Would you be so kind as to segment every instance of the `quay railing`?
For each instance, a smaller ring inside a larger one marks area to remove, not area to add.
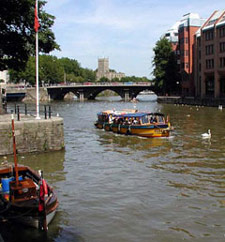
[[[8,113],[15,114],[16,116],[17,121],[19,121],[21,120],[21,116],[22,114],[28,117],[36,117],[36,111],[33,106],[29,108],[27,104],[23,104],[17,105],[19,104],[14,104],[14,106],[7,106],[6,109],[6,113]],[[40,116],[44,118],[45,119],[51,119],[53,115],[52,108],[50,105],[40,105]],[[58,115],[59,114],[55,115],[58,116]]]

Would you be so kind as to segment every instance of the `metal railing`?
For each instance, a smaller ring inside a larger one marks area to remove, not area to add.
[[[36,117],[36,110],[32,108],[35,108],[33,107],[28,108],[27,104],[22,105],[24,104],[17,105],[19,104],[14,104],[14,106],[8,107],[6,109],[7,113],[9,113],[9,110],[12,114],[14,113],[16,115],[17,119],[17,121],[20,121],[21,119],[21,114],[23,114],[28,117],[28,116],[35,117]],[[40,116],[43,116],[45,120],[46,119],[51,119],[52,115],[52,107],[49,105],[41,105],[40,108]]]

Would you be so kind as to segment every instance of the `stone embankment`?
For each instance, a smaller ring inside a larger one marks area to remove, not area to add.
[[[64,134],[63,119],[60,117],[53,117],[50,119],[45,119],[43,117],[39,120],[32,116],[26,115],[20,115],[20,121],[15,120],[15,132],[17,152],[20,153],[41,152],[50,151],[54,151],[64,149]],[[9,114],[0,115],[0,155],[4,155],[13,154],[13,140],[12,136],[11,115]]]
[[[34,88],[29,88],[27,89],[26,90],[26,95],[24,99],[21,101],[26,102],[31,102],[35,103],[36,101],[36,89]],[[39,91],[39,98],[40,102],[45,102],[50,101],[50,97],[49,96],[46,88],[40,88]]]

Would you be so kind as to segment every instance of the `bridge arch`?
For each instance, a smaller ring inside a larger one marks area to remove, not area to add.
[[[94,100],[98,95],[99,94],[103,92],[108,90],[113,92],[117,94],[117,95],[121,97],[122,100],[123,98],[123,96],[119,90],[113,90],[115,89],[108,87],[104,87],[106,88],[98,89],[95,91],[91,92],[86,96],[88,100]]]

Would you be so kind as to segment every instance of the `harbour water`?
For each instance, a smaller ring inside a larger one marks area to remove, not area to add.
[[[60,204],[55,218],[49,227],[48,234],[32,229],[6,223],[1,223],[0,232],[6,241],[44,241],[131,242],[142,242],[157,241],[161,242],[200,241],[219,242],[225,241],[225,130],[224,126],[225,110],[220,111],[216,108],[159,104],[154,99],[150,96],[140,96],[140,100],[136,105],[139,110],[160,111],[169,116],[174,129],[171,138],[146,139],[135,137],[118,135],[94,128],[96,113],[105,109],[116,109],[133,108],[134,103],[122,102],[118,97],[112,98],[102,98],[95,101],[80,102],[75,100],[71,102],[52,102],[52,110],[64,118],[65,146],[65,151],[52,153],[24,155],[19,156],[19,162],[30,166],[35,169],[43,169],[45,178],[56,190]],[[212,136],[210,140],[201,138],[201,134],[206,132],[211,129]],[[8,161],[13,157],[7,157]],[[1,162],[4,157],[0,157]]]

